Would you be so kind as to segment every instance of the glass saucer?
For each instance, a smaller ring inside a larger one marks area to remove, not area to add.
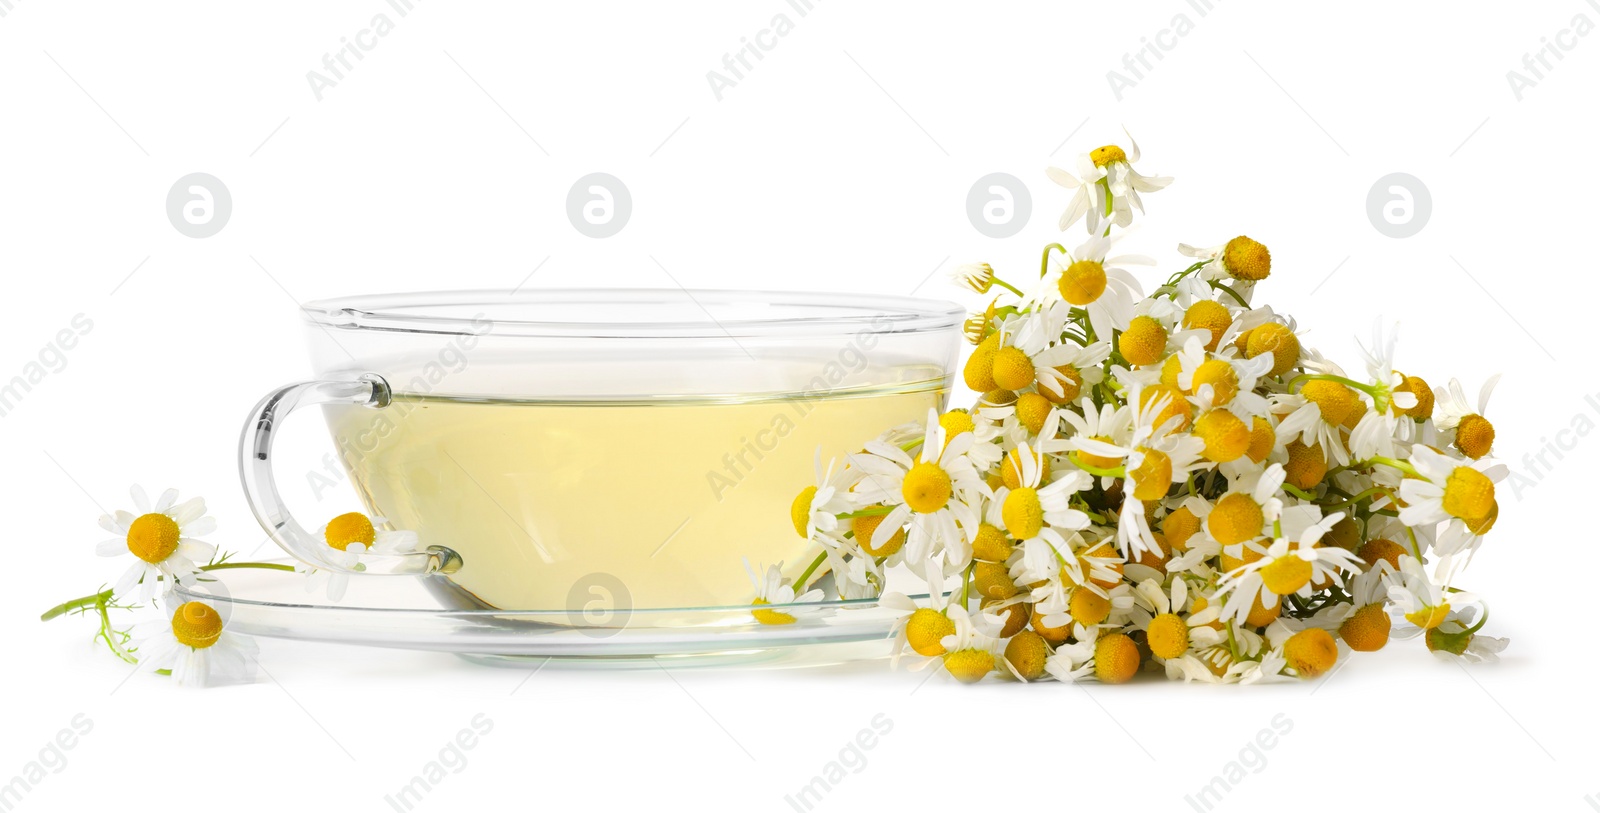
[[[678,665],[758,664],[765,666],[810,666],[889,656],[895,614],[872,598],[762,607],[795,616],[795,623],[774,625],[757,622],[748,605],[660,609],[538,610],[460,609],[446,582],[436,577],[352,576],[344,598],[334,603],[323,594],[307,592],[307,579],[302,574],[266,569],[233,569],[205,572],[202,581],[175,591],[181,600],[205,600],[217,607],[232,632],[273,638],[454,653],[477,663],[523,667],[540,661],[584,667],[655,667],[660,662]]]

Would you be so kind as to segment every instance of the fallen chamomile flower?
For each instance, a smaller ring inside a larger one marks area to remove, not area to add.
[[[905,569],[929,584],[924,599],[885,592],[878,607],[896,618],[896,654],[969,683],[986,677],[1127,682],[1144,670],[1183,681],[1242,684],[1326,675],[1344,658],[1419,636],[1438,657],[1490,662],[1506,643],[1484,634],[1487,605],[1455,583],[1498,523],[1497,485],[1507,470],[1493,459],[1494,427],[1483,414],[1497,378],[1489,378],[1473,403],[1456,380],[1436,390],[1415,370],[1397,370],[1399,329],[1379,320],[1359,349],[1364,371],[1354,378],[1305,341],[1294,318],[1250,301],[1257,287],[1283,271],[1264,242],[1242,235],[1210,248],[1178,247],[1189,265],[1148,289],[1127,269],[1153,261],[1113,250],[1147,193],[1170,181],[1138,173],[1132,140],[1085,154],[1075,174],[1052,168],[1048,175],[1074,192],[1060,226],[1086,219],[1090,238],[1074,248],[1052,243],[1043,250],[1038,281],[1009,280],[989,263],[961,266],[957,281],[990,300],[963,325],[974,347],[961,374],[978,399],[866,442],[795,498],[794,529],[823,549],[814,562],[857,597]]]
[[[361,554],[399,555],[414,552],[417,548],[417,534],[409,531],[378,531],[376,525],[387,524],[387,519],[380,517],[370,518],[358,512],[350,512],[334,518],[316,532],[330,549],[325,555],[346,568],[358,568]],[[339,602],[348,588],[349,572],[328,568],[316,568],[302,564],[296,567],[305,577],[305,588],[307,593],[323,593],[330,601]]]
[[[205,501],[198,497],[179,503],[177,489],[167,489],[153,505],[142,488],[136,485],[131,488],[131,495],[137,514],[122,510],[99,518],[100,527],[117,536],[100,542],[95,551],[101,556],[133,555],[136,560],[112,588],[117,596],[127,595],[136,585],[139,602],[148,602],[153,596],[169,594],[178,583],[191,584],[201,565],[215,554],[215,546],[195,538],[209,533],[217,528],[215,519],[206,515]]]
[[[223,618],[215,607],[203,600],[175,603],[159,617],[134,626],[133,633],[139,668],[144,671],[169,670],[175,685],[194,687],[253,681],[255,675],[258,647],[252,639],[227,632]]]

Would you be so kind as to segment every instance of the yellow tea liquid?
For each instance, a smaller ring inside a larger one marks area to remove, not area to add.
[[[791,578],[803,567],[808,546],[790,523],[790,506],[798,491],[814,482],[813,457],[820,445],[823,462],[855,450],[888,428],[924,419],[928,409],[942,407],[945,383],[937,369],[908,369],[894,387],[752,399],[559,401],[466,400],[396,393],[392,404],[382,409],[328,406],[328,420],[355,483],[371,511],[400,529],[416,531],[423,545],[440,544],[459,552],[465,564],[450,580],[492,608],[603,610],[745,604],[753,595],[740,558],[756,566],[783,561]]]

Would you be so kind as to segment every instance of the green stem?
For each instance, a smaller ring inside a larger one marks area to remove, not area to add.
[[[1050,243],[1045,246],[1043,252],[1041,260],[1040,279],[1044,278],[1048,273],[1048,264],[1052,248],[1058,250],[1065,256],[1071,257],[1068,250],[1059,243]]]
[[[1370,497],[1389,494],[1388,490],[1381,487],[1374,487],[1363,491],[1348,499],[1338,503],[1326,504],[1322,507],[1332,509],[1341,508],[1348,505],[1353,505]]]
[[[1376,456],[1365,461],[1363,465],[1372,464],[1385,465],[1398,470],[1404,473],[1417,477],[1421,476],[1412,464],[1406,461],[1388,457]]]
[[[235,569],[265,569],[289,572],[296,572],[296,568],[292,565],[262,562],[227,562],[201,566],[199,570],[208,572],[216,570]]]
[[[1209,283],[1213,289],[1222,291],[1227,293],[1242,307],[1249,308],[1249,304],[1235,290],[1214,280]]]
[[[890,506],[872,506],[874,507],[864,508],[853,512],[835,515],[839,519],[851,519],[870,516],[884,516],[892,512],[894,508]]]
[[[1489,609],[1486,602],[1480,599],[1478,603],[1482,610],[1481,618],[1471,627],[1463,631],[1468,634],[1475,634],[1485,626],[1489,616]]]
[[[40,620],[46,622],[67,613],[96,606],[112,598],[113,591],[108,589],[98,593],[82,597],[57,605],[41,615]]]
[[[808,584],[808,580],[826,558],[827,554],[823,552],[816,557],[802,574],[798,577],[794,583],[797,586],[795,591],[797,595],[803,593]]]
[[[1073,465],[1080,469],[1097,476],[1104,476],[1120,478],[1126,478],[1125,466],[1120,466],[1108,469],[1103,469],[1090,466],[1082,463],[1073,455],[1068,455],[1067,458]]]
[[[1315,501],[1316,497],[1313,495],[1285,482],[1281,487],[1288,493],[1300,499],[1308,501]]]
[[[1362,383],[1343,376],[1331,374],[1316,374],[1306,373],[1296,377],[1289,382],[1289,389],[1292,393],[1297,389],[1296,385],[1304,381],[1323,380],[1336,382],[1365,393],[1377,400],[1384,396],[1376,386]]]
[[[1026,298],[1026,295],[1016,287],[995,276],[992,283],[1008,290],[1020,298]]]

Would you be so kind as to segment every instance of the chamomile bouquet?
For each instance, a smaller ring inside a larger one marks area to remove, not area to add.
[[[879,602],[899,615],[896,657],[914,656],[970,683],[987,677],[1125,682],[1144,669],[1187,681],[1240,682],[1324,675],[1348,651],[1378,651],[1393,638],[1419,637],[1440,656],[1492,660],[1506,641],[1485,636],[1486,605],[1455,582],[1498,519],[1495,484],[1507,471],[1492,461],[1494,427],[1483,414],[1495,378],[1470,402],[1458,380],[1436,389],[1421,377],[1395,370],[1396,330],[1375,324],[1359,372],[1347,371],[1303,343],[1295,319],[1252,300],[1273,269],[1268,247],[1244,235],[1208,249],[1179,245],[1189,264],[1146,294],[1130,268],[1155,261],[1118,252],[1117,243],[1148,195],[1172,181],[1137,171],[1139,152],[1131,138],[1081,155],[1075,173],[1051,167],[1049,177],[1073,192],[1060,229],[1085,223],[1089,238],[1077,246],[1046,245],[1037,284],[1012,285],[986,263],[961,267],[958,282],[994,299],[964,327],[973,348],[962,373],[977,402],[887,432],[819,472],[791,507],[795,530],[821,547],[810,575],[825,561],[841,598],[879,594],[888,568],[906,568],[929,585],[926,599],[886,592]],[[786,623],[787,614],[756,610],[763,623]],[[781,580],[761,594],[796,591]]]

